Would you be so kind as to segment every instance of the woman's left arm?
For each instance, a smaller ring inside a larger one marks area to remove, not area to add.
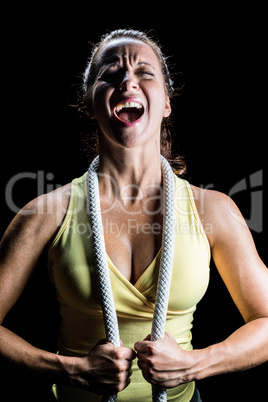
[[[247,369],[268,361],[268,270],[258,255],[252,236],[245,221],[235,203],[226,195],[212,191],[204,192],[204,210],[200,210],[200,203],[196,202],[199,213],[205,228],[207,223],[211,224],[212,231],[208,236],[210,242],[213,260],[232,298],[246,323],[221,343],[210,347],[208,351],[212,356],[209,360],[213,359],[212,367],[204,368],[203,375],[207,376],[227,372]]]
[[[168,388],[187,382],[215,375],[248,369],[268,361],[268,270],[259,257],[250,232],[241,214],[235,204],[229,197],[217,192],[193,188],[194,195],[198,211],[204,226],[210,228],[208,236],[214,262],[229,292],[246,323],[223,341],[200,350],[196,349],[190,352],[184,351],[178,346],[172,336],[167,333],[165,338],[152,343],[148,338],[135,344],[139,365],[146,380],[152,383]]]

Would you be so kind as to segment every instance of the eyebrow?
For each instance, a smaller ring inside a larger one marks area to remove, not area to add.
[[[108,66],[118,63],[120,61],[120,57],[117,55],[111,55],[113,56],[104,59],[102,65],[104,66]]]
[[[120,56],[116,55],[113,55],[104,60],[102,67],[106,68],[112,65],[114,65],[120,62]],[[149,62],[143,61],[141,61],[136,64],[139,66],[145,65],[149,66],[155,70],[156,70]]]
[[[153,67],[150,63],[142,61],[140,62],[138,62],[137,65],[147,65],[154,69],[155,70],[156,70],[155,67]]]

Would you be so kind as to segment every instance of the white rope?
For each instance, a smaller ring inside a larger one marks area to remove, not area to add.
[[[156,298],[151,333],[151,339],[155,341],[163,337],[165,332],[165,325],[168,306],[174,254],[175,238],[175,221],[176,217],[175,198],[175,185],[173,172],[168,162],[161,156],[164,197],[164,211],[162,237],[162,246]],[[166,390],[152,385],[152,398],[153,402],[163,402],[167,401]]]
[[[120,346],[120,336],[109,273],[105,245],[101,215],[98,180],[98,176],[97,172],[99,163],[99,157],[95,157],[88,170],[87,181],[87,187],[88,209],[91,228],[93,250],[96,267],[106,335],[108,341],[116,346]],[[161,156],[161,163],[163,180],[164,198],[164,210],[162,242],[162,249],[157,290],[156,295],[155,307],[152,325],[151,338],[154,341],[164,336],[167,311],[173,262],[175,237],[175,189],[174,176],[171,168],[169,164],[163,156]],[[165,389],[153,386],[152,393],[153,402],[165,402],[167,398]],[[115,402],[117,394],[109,396],[104,396],[102,402]]]

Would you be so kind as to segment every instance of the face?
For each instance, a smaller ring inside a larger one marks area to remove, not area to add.
[[[166,92],[164,80],[159,59],[150,46],[140,41],[123,38],[111,41],[102,48],[96,56],[97,74],[92,90],[89,114],[91,118],[96,118],[101,130],[100,146],[105,142],[109,144],[131,148],[143,144],[147,141],[160,141],[161,123],[164,117],[168,117],[171,111],[169,99]]]

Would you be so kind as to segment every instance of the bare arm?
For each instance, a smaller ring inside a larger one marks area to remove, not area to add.
[[[52,193],[38,198],[27,205],[14,219],[7,230],[2,240],[0,248],[0,370],[25,376],[30,379],[35,377],[42,378],[48,381],[85,388],[97,393],[108,392],[118,392],[127,386],[129,382],[131,361],[135,356],[134,351],[123,347],[117,348],[103,341],[96,345],[89,355],[82,358],[61,356],[35,347],[27,342],[17,335],[1,325],[7,313],[16,302],[23,291],[28,280],[31,275],[40,256],[45,250],[57,231],[65,215],[69,199],[69,186],[66,186]]]
[[[56,232],[64,217],[68,202],[68,186],[47,195],[37,198],[24,207],[11,223],[3,237],[0,248],[0,324],[2,324],[6,315],[16,302],[22,293],[29,278],[34,270],[38,260],[47,247],[51,239]],[[26,375],[39,375],[40,372],[46,377],[54,376],[61,373],[61,365],[58,356],[35,348],[18,336],[0,325],[0,368],[7,372],[10,370]]]
[[[143,342],[139,342],[134,346],[138,352],[139,365],[145,377],[149,382],[156,383],[165,387],[173,387],[182,383],[232,371],[244,370],[268,361],[268,270],[258,256],[252,237],[237,207],[227,196],[217,193],[193,188],[198,210],[205,227],[213,228],[208,235],[214,261],[220,274],[246,323],[224,341],[204,349],[187,352],[180,349],[172,337],[168,333],[165,339],[153,343],[148,339]],[[163,363],[169,360],[169,367]],[[159,358],[162,354],[163,360]]]
[[[250,232],[239,210],[232,200],[223,194],[207,191],[205,197],[205,210],[199,214],[203,220],[212,224],[213,232],[208,236],[210,241],[213,259],[218,270],[232,298],[246,323],[222,342],[206,349],[200,361],[200,371],[196,374],[197,378],[228,372],[247,369],[268,361],[268,271],[257,252]],[[207,363],[201,368],[206,358]],[[200,358],[202,352],[197,350]]]

